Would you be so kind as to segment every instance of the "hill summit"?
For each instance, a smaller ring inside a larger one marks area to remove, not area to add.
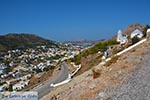
[[[21,33],[23,34],[16,34],[16,33],[14,34],[13,33],[9,34],[0,36],[0,50],[5,50],[18,49],[33,48],[36,46],[42,45],[46,45],[51,47],[52,46],[57,46],[56,42],[49,40],[43,38],[33,34],[27,34]]]

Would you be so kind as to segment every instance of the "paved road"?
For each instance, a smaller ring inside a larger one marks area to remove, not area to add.
[[[55,75],[52,80],[49,82],[44,83],[44,85],[43,85],[37,89],[33,91],[38,91],[38,94],[39,98],[40,98],[49,93],[52,89],[52,87],[50,87],[51,82],[52,83],[55,84],[63,81],[67,79],[68,77],[68,68],[66,63],[64,61],[61,66],[61,70],[59,74],[58,72],[58,74],[55,78]]]
[[[52,79],[51,83],[55,84],[58,83],[59,83],[67,79],[68,77],[69,72],[68,74],[68,68],[66,63],[64,61],[61,66],[61,72],[57,75],[59,76],[54,77],[54,79]]]

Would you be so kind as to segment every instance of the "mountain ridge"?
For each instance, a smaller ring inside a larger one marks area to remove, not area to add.
[[[57,46],[56,42],[51,40],[45,39],[41,37],[34,34],[23,33],[17,34],[19,33],[11,33],[4,35],[0,35],[0,51],[7,50],[18,49],[33,48],[40,45],[46,45],[51,47],[53,44],[53,46]]]

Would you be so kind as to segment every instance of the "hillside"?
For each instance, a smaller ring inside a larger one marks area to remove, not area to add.
[[[69,84],[68,82],[66,85],[60,86],[55,88],[55,91],[53,91],[42,99],[40,100],[47,100],[44,98],[56,99],[61,100],[65,99],[70,100],[148,100],[150,99],[149,95],[150,91],[150,77],[149,79],[150,73],[150,66],[149,68],[150,63],[149,58],[150,60],[150,54],[149,52],[150,48],[149,41],[143,43],[138,46],[119,56],[118,55],[116,59],[112,58],[111,63],[109,61],[104,65],[98,64],[100,61],[100,54],[99,56],[97,52],[106,50],[107,46],[114,45],[114,49],[115,48],[122,45],[117,45],[116,39],[115,37],[106,41],[100,42],[90,48],[85,50],[73,59],[71,60],[78,64],[81,63],[82,67],[82,68]],[[148,26],[144,26],[139,24],[132,24],[127,27],[127,28],[123,30],[124,34],[128,35],[129,36],[133,30],[137,28],[143,32],[143,33],[147,31]],[[99,75],[99,76],[95,78],[95,74],[94,70],[96,69]]]
[[[150,66],[149,68],[150,62],[150,52],[149,54],[150,46],[148,42],[148,41],[144,43],[125,53],[121,55],[115,63],[113,63],[109,66],[102,66],[98,65],[94,67],[99,69],[101,73],[99,77],[94,79],[93,80],[93,75],[92,70],[87,71],[84,73],[76,77],[69,83],[65,85],[55,88],[55,91],[53,91],[48,95],[44,98],[40,100],[46,100],[45,98],[49,98],[53,100],[57,100],[55,99],[61,100],[65,99],[70,100],[148,100],[150,99],[149,95],[150,91]]]
[[[57,44],[53,41],[48,40],[33,34],[8,34],[6,35],[0,36],[0,50],[4,50],[17,49],[31,48],[35,48],[33,47],[41,45],[53,46],[57,46]]]
[[[103,54],[103,52],[107,50],[110,46],[111,48],[112,49],[108,52],[109,54],[108,56],[116,53],[122,50],[132,44],[133,41],[132,40],[128,40],[132,42],[127,43],[129,44],[123,45],[122,46],[117,43],[116,39],[117,37],[115,36],[110,39],[100,42],[99,42],[95,45],[90,48],[85,50],[78,55],[74,57],[76,58],[70,60],[74,62],[78,65],[79,64],[83,65],[82,66],[82,69],[78,72],[78,76],[79,75],[90,69],[94,66],[98,64],[101,60],[101,58]],[[131,33],[133,31],[138,28],[140,30],[144,33],[147,30],[148,26],[135,23],[128,26],[128,27],[123,30],[123,34],[128,36],[128,38]],[[98,53],[100,50],[101,54]],[[116,34],[117,36],[117,33]]]

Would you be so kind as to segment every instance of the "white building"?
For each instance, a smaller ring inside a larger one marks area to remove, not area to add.
[[[147,28],[147,33],[150,33],[150,27],[148,30]]]
[[[128,42],[128,40],[126,36],[123,36],[121,30],[119,30],[118,33],[117,38],[117,42],[120,42],[120,44],[124,44]]]
[[[0,69],[0,74],[3,74],[3,69]]]
[[[6,87],[7,86],[2,85],[1,87],[0,85],[0,92],[1,92],[5,91]]]
[[[20,79],[24,81],[27,80],[31,78],[31,74],[27,74],[27,75],[21,77]]]
[[[143,33],[138,29],[136,29],[131,33],[130,38],[132,38],[136,36],[139,38],[142,38],[143,37]]]
[[[25,81],[21,81],[18,83],[12,86],[13,90],[20,90],[24,88],[26,86],[28,86],[29,82],[29,80]]]
[[[105,51],[102,57],[103,61],[104,60],[108,57],[108,52],[106,51]]]

